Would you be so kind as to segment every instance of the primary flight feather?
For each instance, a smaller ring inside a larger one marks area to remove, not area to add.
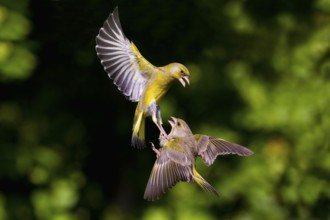
[[[158,150],[153,146],[153,150],[156,152],[157,158],[150,175],[146,188],[144,196],[145,200],[153,201],[159,199],[164,193],[178,182],[195,182],[203,189],[216,195],[218,195],[216,189],[212,186],[197,172],[195,164],[196,157],[200,157],[207,166],[211,165],[218,155],[235,154],[242,156],[247,156],[254,153],[250,150],[240,145],[206,135],[196,134],[194,135],[187,124],[184,120],[172,117],[172,121],[169,121],[172,127],[171,131],[167,137],[160,135],[160,145],[162,147]]]
[[[124,34],[120,23],[118,9],[117,6],[105,22],[96,38],[96,50],[98,55],[105,70],[118,88],[131,102],[138,102],[134,116],[132,134],[132,145],[138,147],[145,147],[145,118],[150,115],[153,121],[157,126],[162,134],[166,136],[166,133],[163,128],[158,102],[161,97],[165,94],[172,82],[176,79],[184,86],[189,83],[189,71],[184,65],[177,63],[172,63],[162,67],[156,67],[146,60],[140,53],[134,43],[129,41]]]

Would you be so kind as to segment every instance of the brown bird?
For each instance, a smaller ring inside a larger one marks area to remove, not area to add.
[[[157,150],[152,143],[152,147],[156,154],[157,158],[150,175],[145,192],[144,197],[146,200],[153,201],[158,199],[169,189],[175,185],[178,181],[191,182],[195,182],[203,189],[216,195],[218,195],[216,189],[212,186],[197,172],[195,164],[196,157],[200,157],[207,166],[210,166],[214,161],[218,155],[235,154],[242,156],[248,156],[254,153],[252,151],[240,145],[217,138],[206,135],[198,134],[193,135],[187,123],[183,120],[172,117],[169,121],[172,127],[171,131],[167,137],[160,135],[160,144],[161,148]]]
[[[159,129],[162,135],[167,135],[162,126],[162,121],[158,102],[163,96],[174,81],[177,80],[184,86],[189,83],[189,78],[190,74],[188,70],[184,65],[177,63],[171,63],[162,67],[156,67],[146,60],[140,53],[134,43],[129,41],[124,34],[120,23],[118,9],[117,6],[111,15],[108,17],[96,38],[96,50],[98,55],[105,70],[118,88],[131,102],[138,102],[133,120],[132,145],[141,148],[145,146],[145,117],[150,116]]]

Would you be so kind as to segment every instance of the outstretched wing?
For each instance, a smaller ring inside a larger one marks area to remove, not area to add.
[[[248,156],[252,154],[253,154],[253,152],[247,148],[237,144],[229,142],[219,138],[211,137],[206,135],[194,134],[195,138],[198,143],[197,151],[199,156],[201,157],[204,163],[208,166],[212,164],[218,155],[235,154],[236,154],[240,156]]]
[[[154,71],[154,66],[147,61],[140,53],[134,44],[129,41],[123,33],[119,18],[118,9],[117,6],[105,22],[103,26],[99,31],[99,33],[96,38],[96,50],[98,55],[105,70],[118,88],[128,99],[134,102],[139,101],[141,96],[143,93],[146,86]]]
[[[154,165],[149,178],[144,195],[145,200],[153,201],[158,199],[168,190],[174,186],[177,182],[181,181],[185,181],[189,182],[192,181],[192,161],[188,157],[183,151],[177,151],[167,147],[160,148],[160,155],[157,159]]]

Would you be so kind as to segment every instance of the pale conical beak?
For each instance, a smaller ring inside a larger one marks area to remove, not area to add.
[[[179,79],[180,83],[184,86],[182,87],[185,87],[187,83],[189,85],[190,84],[189,77],[190,76],[181,76]]]
[[[173,129],[174,126],[175,128],[176,122],[177,124],[177,119],[171,116],[171,119],[173,120],[168,120],[168,121]]]

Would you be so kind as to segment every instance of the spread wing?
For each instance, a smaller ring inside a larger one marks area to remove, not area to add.
[[[118,88],[128,99],[134,102],[139,101],[149,80],[152,76],[155,67],[147,61],[140,53],[134,44],[129,41],[124,34],[119,19],[118,8],[116,7],[112,14],[108,17],[96,38],[96,50],[98,55],[105,70]]]
[[[185,181],[190,182],[192,179],[192,160],[184,151],[180,151],[177,149],[164,146],[160,150],[160,155],[157,159],[152,169],[146,188],[144,196],[145,200],[153,201],[159,199],[166,191],[174,186],[177,182],[181,181]]]
[[[208,166],[212,164],[218,155],[235,154],[239,155],[240,156],[248,156],[252,154],[253,154],[253,152],[247,148],[237,144],[229,142],[219,138],[211,137],[206,135],[194,134],[195,138],[198,143],[198,154],[202,159],[204,163]]]

